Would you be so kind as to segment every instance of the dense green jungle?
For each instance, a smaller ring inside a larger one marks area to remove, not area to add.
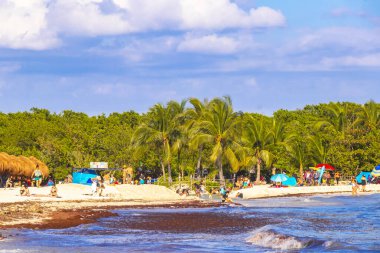
[[[380,162],[380,105],[371,100],[363,105],[347,102],[309,105],[297,110],[279,110],[268,116],[252,112],[234,111],[230,97],[222,97],[209,100],[200,100],[193,97],[183,101],[171,101],[166,104],[155,104],[145,113],[141,114],[131,111],[106,115],[90,116],[84,113],[68,110],[58,113],[53,113],[46,109],[32,108],[29,112],[0,113],[0,151],[15,155],[35,156],[47,164],[52,175],[58,180],[62,180],[73,168],[88,167],[91,161],[102,161],[109,162],[109,167],[119,168],[125,165],[148,170],[155,176],[169,181],[180,175],[186,177],[207,169],[208,176],[221,179],[231,178],[233,174],[249,174],[259,179],[261,175],[268,177],[274,169],[297,174],[302,173],[305,169],[318,163],[330,163],[341,173],[348,176],[356,174],[362,170],[369,171]]]

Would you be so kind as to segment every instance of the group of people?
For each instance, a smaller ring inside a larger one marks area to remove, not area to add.
[[[42,183],[43,175],[38,165],[37,165],[35,170],[33,172],[31,177],[21,176],[9,176],[6,181],[5,186],[6,190],[8,188],[20,187],[20,195],[23,196],[30,196],[29,186],[34,187],[40,188]],[[50,176],[47,180],[47,185],[52,187],[49,196],[54,197],[58,197],[57,189],[52,178]]]
[[[91,190],[92,190],[92,194],[93,196],[97,196],[101,197],[105,188],[104,181],[100,176],[97,177],[92,179]]]
[[[33,173],[31,177],[22,176],[18,176],[16,177],[12,176],[8,177],[5,184],[5,188],[11,188],[20,186],[20,187],[24,185],[25,186],[32,186],[40,187],[42,182],[42,176],[43,176],[41,171],[37,164],[37,166]]]
[[[335,172],[333,175],[330,171],[325,171],[322,176],[321,182],[319,182],[320,175],[320,171],[315,171],[310,169],[310,170],[305,171],[303,177],[298,179],[297,181],[299,185],[302,185],[313,186],[321,184],[322,185],[334,185],[334,184],[338,185],[341,177],[339,172]]]
[[[249,178],[247,177],[239,176],[241,177],[238,177],[234,185],[234,186],[236,189],[240,189],[252,187],[252,184]]]
[[[26,184],[22,184],[20,188],[20,195],[23,196],[29,196],[31,195],[29,189],[28,185]],[[52,197],[58,198],[58,191],[56,185],[52,185],[50,191],[49,196]]]

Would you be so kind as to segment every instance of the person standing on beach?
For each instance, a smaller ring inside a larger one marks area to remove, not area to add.
[[[91,189],[92,191],[92,195],[95,196],[97,192],[98,188],[97,190],[98,186],[98,182],[97,178],[93,178],[92,181]]]
[[[352,178],[351,182],[352,186],[352,194],[353,196],[357,196],[357,191],[359,186],[358,185],[355,178]]]
[[[366,175],[362,175],[361,179],[362,191],[364,192],[366,191],[365,187],[366,189],[367,180],[365,176]]]
[[[334,177],[336,181],[336,185],[339,185],[340,175],[340,173],[339,172],[335,172]]]
[[[42,173],[40,169],[39,170],[39,166],[37,163],[36,167],[35,171],[34,171],[32,176],[33,178],[32,182],[35,182],[36,186],[39,188],[41,184],[42,180]]]

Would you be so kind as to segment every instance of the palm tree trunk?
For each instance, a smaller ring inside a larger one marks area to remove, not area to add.
[[[178,151],[178,172],[182,173],[181,174],[181,177],[183,180],[184,176],[184,170],[182,165],[181,167],[181,161],[180,163],[181,159],[181,153],[182,152]]]
[[[225,185],[225,180],[223,172],[223,170],[222,157],[220,156],[219,158],[218,156],[217,163],[219,170],[219,175],[220,183],[221,185]]]
[[[171,164],[169,161],[168,166],[168,178],[169,186],[172,182],[171,167]]]
[[[200,169],[202,156],[201,157],[203,149],[203,145],[201,145],[200,147],[199,145],[199,149],[198,153],[199,151],[198,155],[197,168],[195,169]]]
[[[304,175],[303,169],[303,165],[301,161],[300,165],[299,174],[300,172],[300,177],[303,178],[303,173]]]
[[[160,156],[160,162],[162,170],[162,173],[165,183],[166,181],[165,167],[162,159]]]
[[[261,179],[260,181],[261,175],[261,161],[262,160],[258,159],[257,168],[257,174],[256,181],[254,182],[259,183],[260,183]]]

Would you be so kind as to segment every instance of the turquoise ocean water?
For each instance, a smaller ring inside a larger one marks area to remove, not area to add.
[[[80,252],[380,252],[380,194],[373,194],[356,197],[332,195],[323,196],[279,198],[239,201],[243,206],[197,209],[130,209],[114,210],[119,216],[101,219],[97,223],[84,225],[73,228],[54,230],[10,230],[1,232],[9,237],[0,243],[0,252],[55,252],[59,253]]]

